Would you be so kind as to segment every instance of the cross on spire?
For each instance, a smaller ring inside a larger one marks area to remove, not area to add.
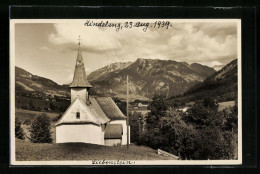
[[[80,35],[78,39],[79,40],[78,44],[80,47]]]

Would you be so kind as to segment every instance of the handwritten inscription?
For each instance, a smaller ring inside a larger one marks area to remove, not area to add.
[[[117,23],[113,23],[108,21],[103,21],[97,22],[89,20],[88,20],[83,24],[87,27],[92,27],[109,28],[115,28],[117,32],[124,29],[139,28],[141,28],[145,33],[149,27],[151,28],[155,28],[159,29],[160,28],[164,29],[168,29],[172,26],[170,22],[171,21],[156,21],[152,23],[146,22],[135,22],[129,21],[121,23],[122,22]]]
[[[126,160],[92,160],[92,164],[97,165],[128,165],[135,164],[135,163],[134,161]]]

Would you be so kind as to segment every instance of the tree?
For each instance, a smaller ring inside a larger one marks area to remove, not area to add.
[[[237,135],[234,130],[236,130],[237,120],[236,121],[237,116],[235,111],[230,113],[224,111],[218,112],[218,105],[212,99],[208,98],[201,102],[197,102],[193,107],[189,109],[183,118],[186,123],[191,125],[195,128],[197,133],[196,136],[197,148],[198,150],[195,156],[192,157],[195,159],[199,159],[203,160],[212,159],[210,160],[217,159],[235,159],[237,150],[235,147],[237,147]]]
[[[203,101],[203,105],[208,108],[211,108],[213,110],[217,111],[217,110],[219,106],[212,97],[206,97]]]
[[[191,124],[197,128],[200,129],[212,126],[222,126],[223,120],[223,115],[218,113],[218,105],[213,103],[212,101],[208,102],[208,101],[212,99],[206,99],[201,102],[199,102],[195,103],[190,109],[189,108],[186,114],[184,114],[183,118],[186,123],[190,123]]]
[[[151,114],[153,115],[160,116],[164,116],[167,109],[168,108],[165,100],[165,96],[159,95],[155,95],[153,98],[151,104],[150,102],[150,106]]]
[[[171,108],[169,108],[166,112],[165,116],[161,118],[160,122],[161,128],[161,134],[162,134],[164,138],[164,142],[160,148],[161,148],[171,153],[173,153],[177,155],[181,158],[187,159],[188,158],[190,159],[195,158],[196,155],[198,150],[197,145],[198,144],[196,139],[197,135],[197,131],[193,128],[193,126],[186,124],[183,120],[179,112]]]
[[[51,122],[49,118],[46,114],[41,114],[37,116],[37,117],[33,122],[30,127],[30,141],[34,143],[52,143],[51,133],[50,129],[51,125]]]
[[[168,107],[165,101],[165,97],[164,96],[156,95],[153,98],[152,102],[150,103],[149,107],[151,111],[148,115],[147,119],[146,120],[147,124],[147,128],[150,129],[154,129],[159,127],[159,119],[164,116],[165,116],[166,111]]]
[[[165,100],[165,96],[157,95],[156,94],[153,98],[152,102],[149,105],[149,107],[151,111],[148,115],[146,119],[146,130],[144,135],[142,135],[142,141],[144,144],[149,146],[153,148],[157,148],[161,146],[164,142],[164,136],[161,134],[160,129],[160,123],[159,125],[160,120],[165,114],[168,107]]]
[[[21,126],[21,122],[19,118],[16,117],[15,120],[15,137],[23,140],[24,138],[25,140],[25,135],[23,130]]]
[[[213,160],[230,159],[237,159],[237,105],[232,108],[230,112],[222,111],[218,111],[218,105],[212,97],[208,97],[201,101],[197,101],[187,112],[183,113],[173,109],[170,107],[168,108],[163,97],[161,96],[155,96],[150,104],[151,112],[148,116],[146,122],[147,126],[147,130],[142,138],[142,143],[155,149],[159,148],[179,156],[182,159],[196,159],[205,160],[209,159]]]
[[[129,117],[129,123],[131,127],[131,141],[136,143],[138,144],[142,144],[141,140],[140,140],[142,135],[143,123],[143,117],[141,113],[135,111],[134,113],[130,112]]]
[[[55,111],[56,107],[53,103],[52,101],[49,106],[52,111]]]
[[[31,110],[35,110],[34,103],[33,105],[33,100],[31,100],[29,101],[29,105],[28,109]]]
[[[225,125],[225,130],[231,131],[232,132],[237,133],[238,129],[238,114],[237,101],[235,101],[235,106],[230,109],[231,111],[231,113],[229,114],[227,114]]]

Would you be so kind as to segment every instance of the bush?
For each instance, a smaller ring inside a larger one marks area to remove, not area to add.
[[[27,125],[31,125],[31,120],[27,118],[23,123],[23,124]]]
[[[21,123],[20,119],[16,118],[15,119],[15,137],[23,140],[24,138],[25,140],[25,135],[22,128],[21,127]]]
[[[50,129],[51,125],[51,122],[49,118],[46,114],[42,114],[38,116],[37,117],[33,122],[30,127],[30,141],[34,143],[52,143],[51,133]]]

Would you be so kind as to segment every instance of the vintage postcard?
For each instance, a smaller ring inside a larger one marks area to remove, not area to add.
[[[237,19],[68,19],[11,19],[10,24],[10,107],[11,111],[10,118],[10,165],[221,165],[225,164],[232,165],[242,164],[242,138],[241,69],[241,20]]]

